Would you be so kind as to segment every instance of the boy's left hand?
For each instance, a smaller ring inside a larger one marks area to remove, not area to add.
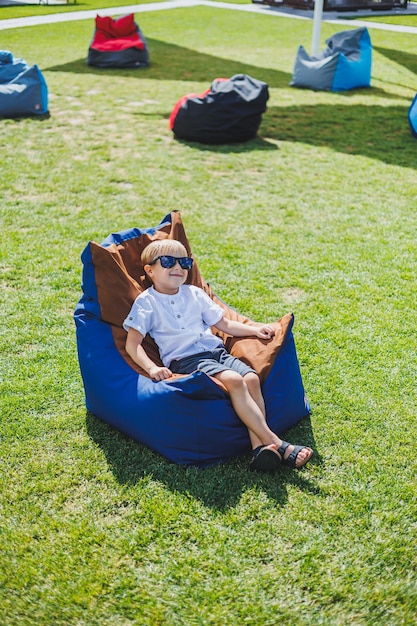
[[[257,332],[256,336],[261,339],[270,339],[275,335],[275,331],[273,327],[270,325],[264,325],[256,328]]]

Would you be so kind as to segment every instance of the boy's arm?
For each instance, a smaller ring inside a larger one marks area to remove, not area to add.
[[[142,369],[146,371],[153,380],[160,381],[168,378],[172,376],[172,372],[166,367],[156,365],[148,356],[142,346],[143,339],[144,339],[143,335],[136,330],[130,327],[128,331],[126,342],[126,350],[129,355]]]
[[[275,331],[272,325],[264,325],[254,326],[225,318],[224,316],[219,322],[213,325],[219,330],[232,336],[241,337],[246,337],[253,336],[262,339],[270,339],[275,335]]]

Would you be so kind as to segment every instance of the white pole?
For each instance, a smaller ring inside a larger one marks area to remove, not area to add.
[[[314,7],[313,27],[312,48],[311,56],[315,57],[319,54],[321,25],[322,17],[324,0],[315,0]]]

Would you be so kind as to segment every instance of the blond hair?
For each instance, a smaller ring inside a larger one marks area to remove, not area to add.
[[[189,256],[185,247],[179,240],[166,239],[162,240],[155,240],[145,247],[141,255],[141,259],[143,266],[151,263],[160,256],[167,255],[178,257],[182,257]]]

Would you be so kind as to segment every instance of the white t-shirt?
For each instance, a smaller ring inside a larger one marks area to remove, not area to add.
[[[123,324],[124,329],[134,328],[144,336],[148,333],[155,341],[159,348],[161,359],[165,366],[169,366],[172,360],[211,350],[224,345],[220,338],[212,334],[210,327],[220,321],[224,314],[224,310],[218,305],[200,288],[190,285],[181,285],[176,295],[163,294],[156,291],[153,286],[146,290],[137,297],[130,311]]]

